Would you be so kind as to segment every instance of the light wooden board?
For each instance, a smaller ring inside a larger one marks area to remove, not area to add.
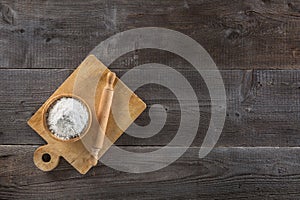
[[[102,91],[105,85],[105,75],[110,71],[94,56],[90,54],[82,63],[68,78],[48,99],[30,119],[28,123],[48,144],[37,149],[34,155],[35,164],[42,170],[49,171],[55,168],[59,161],[60,155],[64,158],[81,173],[85,174],[93,165],[96,162],[90,153],[93,142],[95,139],[95,135],[99,134],[99,125],[96,113],[101,97]],[[90,115],[90,122],[87,130],[83,137],[77,140],[63,141],[53,137],[53,134],[49,130],[46,123],[45,117],[51,104],[61,97],[65,97],[74,96],[83,100],[89,109]],[[107,150],[121,135],[125,130],[143,111],[146,107],[145,103],[140,99],[127,87],[119,80],[116,80],[114,84],[119,86],[115,88],[115,92],[113,100],[112,109],[118,110],[116,111],[113,116],[111,111],[108,123],[105,140],[100,152],[98,160]],[[129,106],[128,104],[130,115],[125,115],[122,111],[123,108],[118,108],[119,104],[113,102],[126,101],[126,96],[130,97]],[[52,157],[49,162],[45,162],[42,158],[43,154],[48,154]],[[122,127],[118,126],[121,122],[117,123],[115,119],[119,115],[121,115]]]

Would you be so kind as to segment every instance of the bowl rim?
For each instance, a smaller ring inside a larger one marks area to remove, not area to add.
[[[92,122],[92,115],[91,110],[86,101],[82,98],[76,95],[72,94],[60,94],[58,95],[57,95],[48,100],[44,108],[43,117],[43,124],[47,132],[53,139],[63,142],[73,142],[77,141],[85,136],[89,130],[91,126]],[[56,136],[50,131],[49,126],[47,122],[47,118],[48,116],[49,110],[54,103],[63,98],[73,98],[77,100],[83,104],[86,108],[88,112],[88,122],[85,128],[79,136],[69,139],[63,139]]]

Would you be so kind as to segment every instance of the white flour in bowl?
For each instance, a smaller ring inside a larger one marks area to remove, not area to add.
[[[89,114],[88,110],[84,104],[78,100],[74,98],[68,97],[64,97],[54,102],[53,106],[50,107],[47,118],[47,122],[49,130],[57,137],[64,140],[68,140],[80,136],[84,132],[87,126],[89,119]]]

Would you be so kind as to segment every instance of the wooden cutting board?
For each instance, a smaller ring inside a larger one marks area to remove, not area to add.
[[[90,151],[94,138],[99,129],[99,124],[97,120],[96,113],[101,97],[102,91],[105,84],[105,76],[110,70],[94,56],[90,54],[67,79],[49,98],[28,121],[28,125],[38,133],[48,144],[40,147],[34,152],[34,162],[37,167],[44,171],[49,171],[53,169],[58,165],[61,156],[83,175],[98,161],[91,156]],[[73,97],[77,98],[86,104],[90,113],[90,122],[85,133],[79,138],[68,141],[63,141],[55,138],[48,128],[46,121],[46,115],[51,104],[61,97]],[[98,158],[99,159],[122,134],[146,108],[146,104],[125,85],[121,80],[117,79],[114,84],[115,90],[112,105],[113,114],[110,112],[106,133],[106,137]],[[129,99],[128,104],[128,109],[124,108],[124,100]]]

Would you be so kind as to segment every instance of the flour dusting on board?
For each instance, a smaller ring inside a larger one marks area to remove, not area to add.
[[[83,133],[87,126],[89,118],[89,114],[88,110],[84,104],[78,100],[74,98],[67,97],[63,97],[55,102],[53,106],[49,110],[47,120],[48,127],[51,132],[57,137],[63,140],[67,140],[78,137]]]

